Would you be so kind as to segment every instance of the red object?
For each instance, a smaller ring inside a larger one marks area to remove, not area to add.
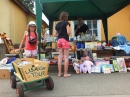
[[[126,62],[125,65],[126,63],[126,67],[130,67],[130,62]]]
[[[110,44],[106,44],[106,46],[112,46]]]
[[[59,40],[58,38],[57,47],[57,48],[61,48],[68,49],[70,48],[70,43],[66,40],[64,38],[60,38]]]

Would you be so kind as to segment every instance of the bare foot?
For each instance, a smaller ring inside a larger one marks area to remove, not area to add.
[[[60,77],[64,74],[58,74],[58,77]]]
[[[64,76],[65,78],[71,76],[71,74],[65,74]]]

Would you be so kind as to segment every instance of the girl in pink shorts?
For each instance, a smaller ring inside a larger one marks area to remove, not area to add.
[[[59,20],[61,21],[57,23],[55,29],[54,36],[58,37],[58,39],[57,46],[59,51],[58,66],[58,76],[60,77],[62,75],[62,71],[61,71],[63,56],[64,58],[64,77],[68,77],[72,74],[68,74],[69,57],[69,51],[70,47],[69,40],[70,29],[70,25],[68,21],[67,22],[68,18],[68,13],[66,12],[61,12]]]

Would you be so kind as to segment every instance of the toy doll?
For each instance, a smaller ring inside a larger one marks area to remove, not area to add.
[[[85,60],[83,63],[84,67],[84,73],[88,73],[86,72],[91,73],[91,66],[95,65],[91,62],[89,57],[87,56],[86,55]]]
[[[72,61],[74,69],[76,72],[76,74],[79,74],[79,60],[77,59],[75,59]]]
[[[80,60],[79,63],[80,74],[86,73],[85,72],[85,70],[84,65],[82,60]]]

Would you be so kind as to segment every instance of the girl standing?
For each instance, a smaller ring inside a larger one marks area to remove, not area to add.
[[[69,41],[70,29],[70,25],[68,21],[67,22],[68,18],[68,13],[66,12],[61,12],[59,19],[61,21],[57,23],[55,29],[54,36],[58,36],[57,47],[59,50],[58,66],[58,76],[60,77],[62,74],[61,70],[62,68],[62,61],[64,56],[64,62],[65,60],[64,65],[64,77],[68,77],[72,75],[70,74],[68,74],[69,57],[69,52],[70,46]]]
[[[21,49],[23,44],[25,43],[25,56],[31,58],[36,58],[37,56],[37,49],[38,37],[38,33],[36,31],[36,23],[34,21],[30,21],[28,25],[28,27],[27,31],[24,32],[23,40],[22,38],[21,44],[19,48],[20,51]]]

